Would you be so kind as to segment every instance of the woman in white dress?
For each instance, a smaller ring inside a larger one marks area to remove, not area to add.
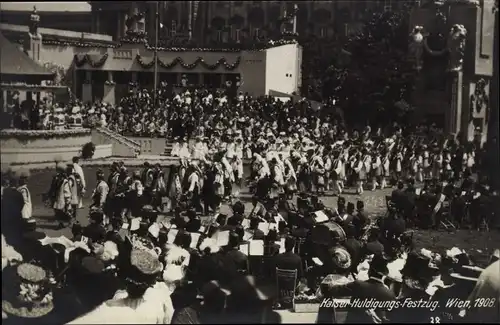
[[[100,324],[104,323],[127,324],[170,324],[174,311],[170,296],[172,289],[166,282],[157,282],[157,278],[162,270],[162,265],[155,253],[147,250],[142,250],[136,249],[131,252],[130,261],[130,269],[125,271],[126,275],[126,290],[117,292],[113,298],[103,303],[98,307],[92,311],[74,320],[67,324]],[[174,272],[165,272],[164,278],[168,278],[170,273]]]

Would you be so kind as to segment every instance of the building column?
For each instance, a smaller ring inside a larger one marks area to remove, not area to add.
[[[148,36],[154,40],[156,25],[155,27],[156,17],[155,13],[156,11],[156,4],[154,3],[150,3],[149,6],[149,11],[148,20],[146,23],[149,28],[148,29]]]
[[[90,102],[93,100],[92,95],[92,71],[90,70],[86,70],[85,73],[85,79],[82,85],[82,101],[85,102]]]
[[[450,86],[449,91],[450,105],[450,109],[445,112],[445,129],[448,134],[454,133],[456,136],[460,133],[462,124],[462,95],[463,75],[463,71],[455,71],[449,72],[449,76]],[[465,140],[467,131],[463,130],[465,134],[462,134],[462,140]]]
[[[221,85],[223,88],[226,87],[226,74],[224,73],[222,74],[221,75]]]
[[[108,71],[108,76],[107,81],[104,85],[104,91],[103,102],[114,105],[116,101],[115,98],[116,98],[115,89],[115,84],[113,78],[113,71]]]
[[[99,11],[96,12],[96,17],[95,24],[96,22],[95,31],[96,29],[95,33],[99,34],[101,32],[100,27],[101,12]]]
[[[497,10],[494,17],[495,21],[494,27],[493,66],[493,74],[492,79],[490,83],[490,101],[489,105],[488,132],[488,140],[496,137],[498,142],[499,130],[499,96],[498,92],[499,82],[499,60],[498,56],[499,36],[498,25],[499,21],[499,11]],[[498,146],[494,149],[498,150]]]
[[[116,40],[120,40],[123,36],[124,27],[123,16],[121,12],[119,12],[117,16],[117,31]]]

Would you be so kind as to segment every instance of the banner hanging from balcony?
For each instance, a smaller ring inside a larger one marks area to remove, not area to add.
[[[80,68],[84,66],[86,64],[90,65],[93,68],[101,68],[106,62],[108,58],[108,54],[106,52],[104,55],[96,60],[92,58],[92,56],[88,54],[84,55],[83,58],[79,58],[78,54],[74,56],[74,62],[76,66],[76,67]]]
[[[158,65],[165,69],[171,69],[178,65],[187,70],[193,70],[199,65],[206,69],[211,70],[215,70],[220,67],[223,66],[226,71],[232,71],[236,69],[239,65],[241,61],[241,57],[238,57],[234,63],[229,63],[226,58],[222,57],[213,64],[207,63],[203,58],[199,57],[192,63],[186,63],[181,57],[177,57],[170,62],[166,63],[159,59],[158,60]],[[139,53],[136,57],[136,60],[143,69],[151,69],[154,65],[154,57],[150,62],[146,62]]]

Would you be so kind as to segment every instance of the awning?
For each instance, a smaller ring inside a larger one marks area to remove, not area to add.
[[[0,61],[0,74],[4,75],[23,76],[27,77],[32,76],[40,77],[44,80],[51,80],[54,78],[54,74],[34,61],[26,54],[20,50],[17,46],[12,43],[0,32],[0,42],[2,45],[0,49],[1,60]]]

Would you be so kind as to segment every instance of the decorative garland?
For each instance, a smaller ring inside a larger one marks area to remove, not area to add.
[[[78,57],[78,55],[75,55],[74,58],[75,65],[79,68],[83,67],[85,64],[89,64],[92,68],[100,68],[104,65],[108,58],[108,53],[106,53],[96,62],[94,62],[90,56],[91,55],[86,54],[81,60]]]
[[[170,62],[166,63],[158,59],[158,65],[165,69],[171,69],[178,65],[185,69],[189,70],[193,70],[199,65],[203,66],[204,68],[212,71],[218,69],[222,64],[226,71],[233,71],[238,67],[241,62],[241,58],[239,55],[237,59],[234,63],[228,63],[225,57],[220,58],[216,63],[212,64],[207,63],[203,58],[199,57],[192,63],[185,63],[181,57],[177,57]],[[154,66],[155,61],[154,58],[149,62],[144,62],[143,58],[139,54],[136,56],[136,60],[143,69],[149,69]]]
[[[153,67],[155,63],[155,59],[153,56],[153,60],[152,60],[148,63],[144,62],[142,58],[143,57],[138,54],[137,53],[136,60],[143,69],[149,69]]]
[[[64,138],[83,135],[87,135],[91,133],[91,129],[78,129],[56,130],[36,130],[26,131],[15,129],[5,129],[0,131],[0,138],[8,138],[15,137],[20,140],[28,138],[37,138],[52,139],[55,137],[59,137]]]
[[[117,48],[121,46],[121,44],[107,43],[109,44],[89,41],[88,42],[76,41],[72,41],[48,40],[42,39],[42,43],[45,45],[64,46],[68,46],[82,48]]]
[[[261,51],[278,46],[298,43],[295,39],[280,39],[278,40],[270,40],[265,42],[248,44],[238,44],[230,45],[231,47],[220,48],[214,47],[210,48],[206,47],[186,46],[172,46],[162,47],[160,46],[156,48],[157,51],[174,52],[241,52],[242,50],[251,51]],[[116,49],[121,47],[125,44],[144,44],[147,50],[151,51],[155,51],[155,47],[150,45],[147,40],[141,37],[136,37],[126,36],[116,43],[114,42],[104,42],[73,40],[42,39],[42,43],[46,45],[61,46],[67,46],[81,48],[109,48]]]

